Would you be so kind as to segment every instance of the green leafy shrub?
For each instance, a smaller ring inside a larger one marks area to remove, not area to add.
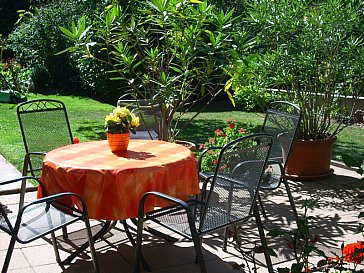
[[[248,6],[248,14],[247,23],[251,26],[251,31],[257,34],[257,42],[256,51],[264,56],[258,60],[258,66],[264,68],[255,80],[264,83],[265,87],[283,89],[286,93],[289,100],[297,104],[302,109],[303,115],[299,132],[299,138],[310,139],[334,138],[346,125],[344,116],[350,115],[350,108],[346,109],[344,105],[340,104],[340,96],[352,95],[356,97],[362,95],[364,91],[363,85],[364,73],[362,68],[364,64],[364,49],[361,29],[364,22],[363,9],[364,5],[361,1],[343,0],[333,0],[314,2],[309,0],[299,1],[276,1],[265,0],[261,1],[252,1]]]
[[[233,16],[233,10],[224,12],[221,8],[210,4],[206,1],[153,0],[149,1],[131,1],[125,6],[111,5],[101,14],[99,25],[91,25],[87,17],[82,18],[70,28],[60,27],[64,34],[74,44],[64,51],[75,52],[85,57],[94,59],[109,66],[110,77],[119,82],[119,86],[133,98],[152,100],[152,105],[158,105],[162,115],[154,115],[159,123],[158,137],[163,140],[175,139],[179,131],[177,125],[182,116],[198,101],[212,99],[225,90],[226,72],[241,51],[241,43],[245,42],[245,33],[234,25],[237,18]]]
[[[9,59],[7,60],[2,60],[0,63],[0,90],[13,90],[23,92],[27,92],[31,83],[30,75],[31,71],[13,59]]]
[[[30,12],[26,12],[17,26],[9,36],[7,43],[7,48],[13,50],[17,59],[28,66],[32,71],[32,76],[36,90],[63,89],[76,89],[83,85],[74,79],[79,78],[79,74],[77,66],[77,59],[71,60],[68,55],[59,56],[55,54],[64,49],[67,45],[67,41],[62,35],[59,29],[59,25],[68,25],[74,20],[76,20],[84,14],[96,14],[99,9],[104,7],[105,1],[61,0],[63,1],[53,1],[40,5]]]

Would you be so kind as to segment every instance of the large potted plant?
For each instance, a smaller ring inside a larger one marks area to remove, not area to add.
[[[347,96],[356,97],[363,93],[363,74],[364,53],[360,30],[363,23],[363,17],[361,13],[362,4],[354,1],[341,1],[331,0],[315,3],[311,1],[276,1],[264,0],[248,7],[248,22],[258,36],[258,43],[257,52],[261,53],[261,60],[266,69],[262,70],[259,79],[260,85],[263,81],[266,87],[282,91],[288,99],[300,107],[303,114],[299,131],[291,152],[288,166],[286,171],[291,179],[314,179],[331,175],[330,165],[332,145],[337,135],[347,124],[348,119],[355,108],[353,104],[345,105],[343,98]],[[317,145],[311,150],[313,144]],[[320,157],[326,153],[325,158]]]
[[[110,66],[110,78],[120,81],[120,95],[127,93],[129,97],[137,102],[145,99],[151,101],[150,105],[157,105],[156,109],[152,108],[156,115],[157,122],[160,126],[158,131],[159,139],[166,140],[174,140],[179,132],[178,120],[197,102],[205,100],[207,105],[212,99],[225,90],[226,72],[237,56],[242,47],[239,42],[245,43],[243,31],[236,27],[233,10],[223,13],[222,9],[203,1],[175,0],[153,0],[149,1],[132,1],[122,6],[117,4],[109,6],[100,17],[101,21],[98,26],[87,25],[88,20],[84,17],[69,30],[61,27],[62,32],[74,44],[64,51],[81,53],[83,57],[92,58]]]

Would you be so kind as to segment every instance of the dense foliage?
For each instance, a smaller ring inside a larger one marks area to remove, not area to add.
[[[246,44],[243,31],[234,26],[236,19],[233,15],[233,10],[224,12],[221,8],[211,5],[207,2],[191,1],[177,1],[153,0],[151,1],[135,1],[126,6],[114,5],[106,9],[104,13],[100,16],[101,20],[99,26],[91,25],[87,17],[83,17],[72,29],[60,28],[64,33],[75,45],[66,50],[77,53],[110,66],[110,76],[119,81],[121,93],[129,93],[131,97],[150,100],[159,105],[162,113],[160,123],[159,138],[166,140],[172,138],[177,134],[175,122],[196,102],[208,97],[212,98],[224,90],[224,84],[226,80],[226,72],[238,56],[242,54],[242,50]]]
[[[42,3],[31,12],[24,12],[21,21],[9,36],[7,42],[7,48],[14,51],[16,59],[32,69],[32,77],[36,90],[65,89],[76,89],[80,87],[79,73],[73,62],[67,55],[59,56],[55,54],[64,49],[67,45],[67,41],[59,30],[59,25],[69,25],[73,20],[77,20],[82,14],[97,14],[97,10],[103,7],[105,1],[62,0],[64,1],[49,1],[49,3]]]
[[[350,108],[346,109],[341,103],[340,96],[352,95],[357,96],[363,93],[363,87],[364,73],[362,69],[364,62],[364,54],[362,25],[364,25],[363,2],[352,0],[333,0],[314,2],[310,0],[296,1],[280,1],[260,0],[258,1],[249,1],[247,22],[256,36],[257,45],[255,49],[259,56],[256,60],[255,65],[258,69],[253,73],[240,73],[238,79],[248,76],[253,80],[255,86],[282,89],[286,91],[289,100],[298,104],[303,110],[303,118],[299,137],[310,139],[315,138],[333,137],[342,130],[345,125],[343,116],[350,115]],[[241,69],[237,65],[237,70]]]

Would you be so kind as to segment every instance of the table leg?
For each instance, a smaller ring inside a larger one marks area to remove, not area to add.
[[[72,253],[64,260],[59,264],[62,265],[67,265],[71,263],[74,258],[84,251],[89,247],[89,243],[87,242],[86,242],[82,245]],[[104,224],[104,225],[92,238],[94,242],[104,236],[111,226],[115,226],[114,222],[117,222],[115,221],[106,221]]]
[[[125,232],[129,240],[133,246],[134,248],[135,246],[135,241],[131,234],[127,222],[126,224],[126,220],[123,220],[121,221],[124,227]],[[145,271],[149,272],[153,272],[152,271],[150,267],[142,255],[141,256],[141,262],[145,270]]]

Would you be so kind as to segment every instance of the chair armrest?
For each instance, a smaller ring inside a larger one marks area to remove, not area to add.
[[[31,179],[36,180],[39,184],[40,182],[40,180],[39,179],[32,176],[23,176],[10,180],[4,181],[0,181],[0,186],[3,185],[5,185],[13,183],[26,179]]]
[[[203,171],[201,169],[202,160],[204,156],[208,151],[215,150],[221,150],[222,148],[222,146],[213,146],[209,147],[204,150],[203,150],[198,159],[198,172],[199,172]]]
[[[86,204],[82,197],[80,195],[70,192],[63,192],[65,193],[61,193],[48,196],[40,198],[25,205],[20,209],[19,214],[19,215],[23,213],[23,211],[27,209],[28,207],[43,203],[47,203],[60,201],[57,203],[65,207],[82,214],[87,214],[87,209]],[[72,208],[63,202],[58,200],[64,199],[66,197],[73,197],[77,199],[80,203],[81,204],[81,208],[77,209],[72,207]]]
[[[166,200],[179,205],[185,208],[188,208],[189,206],[186,202],[177,198],[160,192],[156,192],[152,191],[153,192],[148,192],[144,194],[140,201],[140,205],[141,203],[144,207],[144,204],[147,198],[151,195],[155,196],[162,199]]]

